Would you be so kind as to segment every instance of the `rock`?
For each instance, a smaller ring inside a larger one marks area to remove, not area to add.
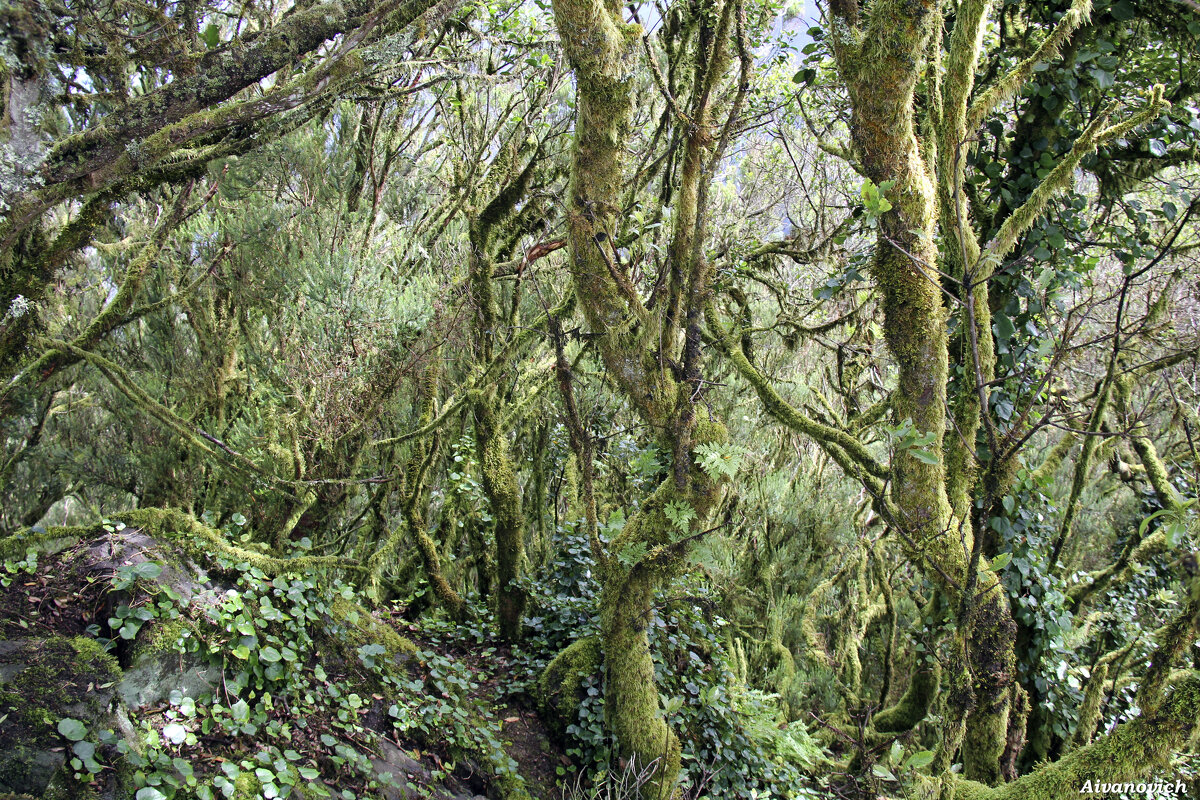
[[[429,780],[430,774],[420,763],[405,754],[399,747],[387,740],[380,740],[378,757],[371,759],[377,777],[383,785],[380,796],[386,800],[406,800],[422,796],[411,784],[414,778],[424,783]]]
[[[452,794],[443,789],[429,786],[431,775],[428,769],[387,739],[381,739],[379,745],[379,755],[371,760],[378,780],[384,785],[379,796],[385,800],[411,800],[415,798],[434,798],[434,800],[476,800],[471,794],[459,795]]]
[[[582,686],[584,679],[599,672],[602,661],[599,637],[591,636],[577,640],[564,649],[548,664],[536,684],[535,697],[548,727],[555,736],[564,736],[569,726],[577,721],[579,709],[586,695]]]
[[[0,792],[25,793],[36,796],[77,796],[72,790],[73,778],[65,767],[70,742],[59,733],[58,725],[62,719],[77,719],[89,732],[96,728],[111,727],[115,687],[121,676],[116,661],[94,640],[84,637],[69,639],[56,637],[47,639],[20,639],[0,642],[0,769]]]
[[[137,529],[126,528],[118,532],[109,533],[93,541],[80,555],[83,573],[107,577],[115,575],[120,567],[129,567],[148,562],[158,563],[164,569],[152,582],[172,588],[186,603],[203,589],[208,587],[207,576],[186,558],[182,558],[168,546]]]
[[[220,666],[208,663],[199,655],[192,653],[184,654],[168,651],[155,651],[143,649],[136,655],[133,665],[124,671],[124,676],[115,688],[124,703],[131,711],[163,703],[169,700],[177,703],[185,697],[196,699],[220,686],[223,674]]]

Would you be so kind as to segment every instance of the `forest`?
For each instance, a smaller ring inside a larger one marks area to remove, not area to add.
[[[1038,800],[1200,797],[1200,6],[1192,0],[225,0],[6,0],[0,21],[0,799],[359,798],[465,800]]]

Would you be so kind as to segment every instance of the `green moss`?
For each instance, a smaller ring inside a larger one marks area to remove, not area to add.
[[[876,731],[883,733],[897,733],[911,730],[926,717],[938,692],[941,671],[939,662],[935,661],[931,664],[918,666],[911,679],[908,688],[896,704],[879,712],[873,717],[872,724]]]
[[[957,783],[954,800],[1066,800],[1077,797],[1085,781],[1138,782],[1168,766],[1172,757],[1195,732],[1200,721],[1200,673],[1192,672],[1154,712],[1118,726],[1113,732],[1013,782],[994,788],[965,779]]]
[[[90,727],[107,715],[110,694],[95,691],[95,687],[107,684],[113,685],[120,679],[121,671],[115,659],[96,641],[85,637],[70,639],[56,637],[51,639],[10,642],[9,663],[25,664],[24,668],[15,674],[0,693],[0,715],[8,715],[0,728],[0,785],[23,785],[40,771],[44,781],[47,763],[38,756],[63,743],[55,726],[64,717],[79,719]],[[63,789],[62,797],[82,797],[72,784],[70,791]],[[63,784],[64,777],[56,776],[52,781],[53,785]]]
[[[1096,730],[1100,717],[1101,703],[1104,698],[1104,685],[1108,677],[1109,665],[1102,663],[1094,669],[1085,690],[1083,703],[1080,708],[1075,732],[1067,744],[1068,750],[1083,746],[1090,742]]]
[[[369,644],[378,644],[385,647],[388,660],[394,662],[416,658],[419,651],[411,641],[397,633],[392,627],[378,620],[364,607],[338,595],[331,606],[330,612],[335,621],[344,625],[347,632],[347,643],[352,649]],[[349,656],[357,658],[352,651]]]
[[[233,800],[253,800],[262,796],[262,784],[258,779],[253,772],[245,771],[239,773],[234,782],[234,791]]]
[[[515,642],[520,636],[523,617],[528,598],[526,592],[518,583],[520,568],[525,556],[524,543],[524,516],[522,512],[521,492],[508,444],[503,431],[496,427],[496,401],[494,395],[475,403],[476,436],[481,458],[482,485],[492,507],[495,530],[497,578],[498,619],[501,638]]]
[[[198,564],[213,566],[217,557],[224,557],[234,561],[245,562],[271,575],[285,573],[303,573],[319,566],[355,566],[335,557],[320,557],[310,556],[286,559],[274,557],[261,552],[230,543],[219,530],[207,526],[190,514],[172,509],[147,508],[133,510],[114,515],[113,519],[140,530],[160,540],[176,542]]]
[[[547,724],[558,734],[565,734],[567,727],[576,722],[579,707],[584,697],[582,683],[585,678],[598,673],[601,663],[601,651],[599,638],[593,636],[579,639],[560,652],[547,666],[537,681],[536,698]]]
[[[647,634],[647,625],[653,613],[654,577],[644,569],[636,569],[625,579],[607,582],[603,588],[601,603],[601,629],[607,675],[605,702],[606,720],[620,751],[644,768],[657,760],[653,778],[640,790],[643,797],[670,797],[679,771],[681,747],[678,738],[662,717],[658,690],[654,676],[654,665]]]
[[[116,658],[105,649],[97,640],[88,637],[80,636],[69,640],[77,655],[76,664],[79,669],[89,669],[94,670],[97,677],[120,675],[120,669]]]
[[[41,554],[52,554],[60,552],[93,533],[93,529],[85,526],[72,526],[70,527],[53,527],[43,531],[28,529],[16,533],[0,540],[0,561],[24,558],[30,548]]]
[[[140,652],[154,654],[178,652],[178,643],[185,632],[195,633],[195,625],[182,616],[176,619],[159,622],[149,626],[143,642],[139,647]]]

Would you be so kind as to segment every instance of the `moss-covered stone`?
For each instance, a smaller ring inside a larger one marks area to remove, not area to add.
[[[56,727],[63,718],[77,719],[90,729],[105,723],[121,671],[115,659],[96,641],[85,637],[71,639],[56,637],[48,639],[25,639],[0,642],[0,715],[7,715],[0,729],[0,792],[26,792],[41,796],[53,787],[70,787],[74,778],[64,773],[65,756],[64,741]],[[62,796],[83,796],[83,786]]]
[[[403,662],[418,657],[418,648],[408,639],[400,635],[390,626],[374,617],[372,613],[364,607],[339,595],[333,601],[330,611],[333,621],[343,627],[346,634],[344,642],[350,652],[346,655],[356,657],[353,651],[362,645],[379,644],[386,648],[386,658],[392,662]]]
[[[234,779],[234,791],[233,800],[255,800],[262,796],[262,783],[258,779],[253,772],[243,771]]]
[[[24,530],[0,540],[0,560],[23,559],[31,548],[40,555],[54,554],[70,547],[92,532],[92,528],[79,526],[55,527],[44,531],[29,529]]]

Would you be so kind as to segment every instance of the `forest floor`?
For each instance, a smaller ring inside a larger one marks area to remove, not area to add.
[[[502,738],[506,745],[506,753],[516,761],[529,792],[535,800],[557,800],[563,796],[563,791],[558,785],[561,767],[570,771],[573,762],[545,725],[529,697],[509,691],[512,685],[511,674],[518,661],[509,645],[491,640],[473,642],[466,638],[448,641],[440,637],[423,637],[419,627],[393,617],[393,626],[422,649],[429,649],[465,665],[474,678],[472,697],[491,709],[502,725]]]
[[[541,720],[529,697],[512,687],[522,685],[512,679],[524,666],[509,646],[494,640],[484,627],[468,638],[451,629],[432,630],[405,618],[399,610],[379,610],[371,616],[411,642],[421,654],[422,663],[411,662],[410,675],[426,675],[432,663],[453,664],[458,675],[466,678],[468,706],[476,710],[475,725],[498,725],[504,753],[514,760],[533,800],[559,800],[565,793],[557,786],[560,775],[571,773],[571,760]],[[114,591],[112,568],[89,559],[89,541],[83,540],[14,570],[0,568],[0,643],[8,643],[13,658],[23,654],[39,661],[43,643],[88,639],[108,643],[122,671],[128,669],[138,642],[117,638],[108,626],[116,605],[129,599],[122,591]],[[327,762],[332,747],[322,743],[321,732],[337,733],[337,707],[311,709],[289,739],[293,748],[315,756],[329,789],[360,791],[359,797],[408,798],[416,786],[426,787],[421,796],[457,798],[499,797],[490,766],[455,750],[448,735],[438,739],[438,730],[397,731],[386,709],[396,699],[380,688],[357,713],[362,730],[344,741],[372,758],[377,770],[395,774],[400,787],[373,791],[365,782],[369,775],[351,775]],[[217,731],[200,736],[188,755],[198,774],[218,774],[222,764],[249,744]],[[355,689],[358,664],[327,652],[320,656],[332,680]],[[131,710],[136,720],[161,728],[172,706],[160,700]],[[157,679],[169,687],[182,680],[182,659],[170,654]],[[9,673],[26,668],[29,664],[0,664],[0,688],[11,690]],[[271,714],[284,724],[297,722],[281,702]],[[70,698],[90,697],[94,689],[85,681]],[[0,708],[0,734],[12,727]],[[54,754],[63,751],[62,742],[52,741]],[[103,770],[100,783],[109,782],[110,770]],[[55,719],[68,713],[56,708]],[[328,783],[332,774],[340,774],[335,783]],[[56,693],[70,687],[55,685]],[[373,745],[370,730],[379,737]],[[115,637],[103,640],[102,632]]]

